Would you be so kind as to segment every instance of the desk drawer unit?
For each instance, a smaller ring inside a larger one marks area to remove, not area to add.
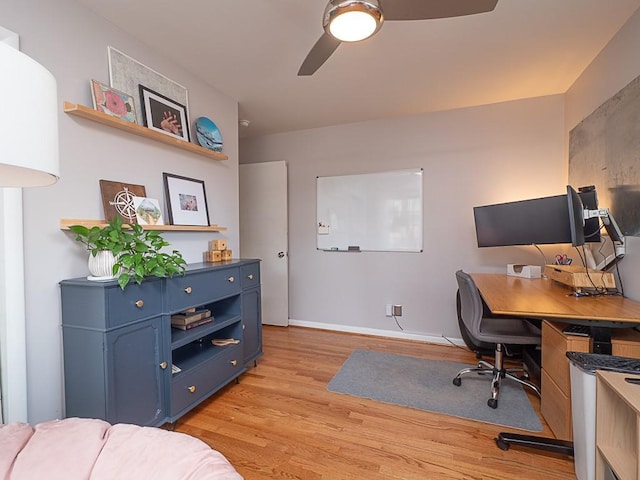
[[[554,381],[547,372],[543,369],[541,375],[541,387],[543,394],[543,400],[541,404],[541,412],[545,420],[557,438],[565,440],[572,440],[571,397],[564,392]]]
[[[562,330],[566,324],[544,321],[542,329],[542,386],[541,413],[558,439],[572,440],[571,415],[571,401],[570,370],[569,361],[566,356],[566,351],[589,352],[590,342],[588,337],[584,337],[565,335]]]
[[[590,352],[590,339],[586,337],[575,336],[564,334],[562,330],[567,324],[559,322],[544,321],[542,331],[542,388],[541,413],[556,436],[561,439],[572,440],[571,420],[572,416],[571,405],[571,389],[569,369],[569,361],[565,355],[567,351],[582,352]],[[614,330],[612,334],[612,355],[634,358],[640,358],[640,332],[625,328]]]

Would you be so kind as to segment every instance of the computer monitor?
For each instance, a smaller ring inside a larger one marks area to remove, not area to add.
[[[474,214],[478,247],[507,246],[522,245],[568,243],[572,240],[568,221],[566,195],[553,196],[484,206],[474,207]]]
[[[584,230],[585,242],[590,242],[599,243],[601,240],[601,224],[599,218],[585,218],[585,224],[583,230]],[[599,208],[597,194],[595,186],[592,185],[586,186],[578,188],[578,193],[585,209],[592,210],[596,210]]]
[[[571,244],[575,247],[584,245],[585,241],[584,226],[585,226],[584,215],[584,208],[578,192],[569,185],[567,185],[567,195],[566,195],[568,211],[569,224],[571,240]]]
[[[520,245],[573,243],[572,228],[569,213],[569,201],[568,194],[505,203],[474,207],[474,215],[478,247],[509,246]],[[576,232],[576,241],[600,242],[600,228],[598,218],[588,219],[582,228],[582,236]],[[584,203],[587,208],[597,208],[597,196],[594,187],[584,187],[578,195],[580,201],[575,204]],[[582,219],[581,211],[577,218]]]

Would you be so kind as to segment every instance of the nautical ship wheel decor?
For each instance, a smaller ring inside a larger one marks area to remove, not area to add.
[[[108,223],[117,215],[121,217],[124,223],[137,223],[134,201],[134,197],[146,197],[146,191],[144,186],[104,180],[100,180],[100,183],[105,219]]]

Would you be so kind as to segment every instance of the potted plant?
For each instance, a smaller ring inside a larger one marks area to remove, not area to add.
[[[145,276],[167,277],[184,273],[186,263],[179,251],[175,250],[170,253],[161,252],[161,249],[170,245],[161,235],[159,231],[147,231],[137,224],[133,224],[125,228],[120,217],[116,215],[111,222],[103,227],[95,226],[91,228],[81,225],[73,225],[68,228],[76,235],[75,240],[85,245],[90,252],[90,263],[92,258],[96,258],[104,252],[110,252],[113,257],[113,263],[110,271],[102,272],[103,275],[110,275],[117,277],[118,283],[123,290],[132,278],[138,285]]]

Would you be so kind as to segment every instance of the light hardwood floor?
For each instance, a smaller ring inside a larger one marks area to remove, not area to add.
[[[500,450],[492,440],[504,427],[391,405],[330,392],[325,387],[353,350],[359,348],[473,364],[475,356],[462,348],[418,342],[333,332],[297,327],[274,327],[264,326],[264,356],[258,360],[258,365],[179,421],[175,430],[196,436],[224,454],[246,480],[273,479],[330,480],[427,479],[575,479],[572,458],[514,447],[507,451]],[[539,416],[540,401],[531,394],[532,404]],[[544,436],[553,436],[543,420]]]

